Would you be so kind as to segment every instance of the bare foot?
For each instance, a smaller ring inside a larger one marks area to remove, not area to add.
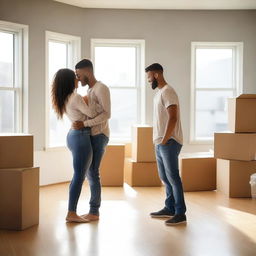
[[[86,214],[79,216],[90,221],[98,221],[99,220],[99,216],[98,215],[90,214]]]
[[[76,212],[68,212],[67,216],[66,217],[66,221],[68,222],[83,223],[88,223],[90,220],[77,215]]]

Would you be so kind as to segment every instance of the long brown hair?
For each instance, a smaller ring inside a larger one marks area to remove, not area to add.
[[[58,70],[54,77],[53,83],[52,86],[52,93],[51,91],[52,99],[52,104],[53,108],[57,115],[57,119],[62,119],[64,114],[66,110],[65,105],[70,95],[74,92],[75,88],[75,79],[76,77],[74,71],[66,68]]]

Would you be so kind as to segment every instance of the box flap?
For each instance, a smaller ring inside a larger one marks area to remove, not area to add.
[[[256,94],[242,94],[238,97],[236,98],[240,99],[256,99]]]
[[[18,136],[23,137],[28,136],[32,136],[34,135],[23,133],[0,133],[0,136],[3,137],[20,137]]]

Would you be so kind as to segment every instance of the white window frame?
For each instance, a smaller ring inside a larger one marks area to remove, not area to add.
[[[136,47],[136,64],[137,62],[136,71],[136,79],[137,77],[135,88],[137,91],[137,107],[138,123],[145,124],[146,112],[146,101],[145,94],[146,96],[145,75],[145,40],[135,39],[91,39],[91,58],[93,63],[95,64],[95,47]],[[132,139],[118,138],[112,138],[109,142],[116,143],[123,143],[130,142]],[[108,85],[110,89],[131,89],[135,87],[126,87],[110,86]]]
[[[49,82],[48,84],[49,78],[48,74],[49,64],[48,66],[49,58],[49,49],[48,45],[49,41],[61,42],[68,43],[68,68],[74,70],[76,64],[81,58],[81,37],[65,34],[50,31],[46,31],[45,34],[45,68],[46,66],[45,73],[45,96],[46,94],[45,101],[46,106],[45,127],[45,149],[46,151],[50,150],[61,150],[65,149],[66,151],[66,146],[55,147],[51,147],[49,142],[50,138],[49,134],[50,128],[49,116],[50,112],[50,106],[51,102],[50,97]]]
[[[0,31],[8,33],[12,33],[15,35],[14,44],[14,64],[15,62],[14,71],[14,87],[1,87],[0,85],[0,90],[7,91],[15,91],[15,111],[14,115],[15,119],[15,125],[14,129],[15,129],[14,133],[28,133],[28,26],[23,24],[19,24],[0,20]],[[19,53],[16,56],[15,52]]]
[[[205,144],[212,145],[214,140],[199,140],[195,138],[195,124],[196,118],[195,120],[196,111],[195,113],[196,107],[196,91],[201,90],[196,88],[196,74],[195,76],[196,68],[196,49],[198,48],[211,49],[232,48],[235,55],[233,59],[233,70],[236,70],[233,74],[234,83],[236,88],[233,88],[234,96],[237,96],[242,93],[243,87],[243,42],[192,42],[191,45],[191,103],[190,108],[191,106],[190,119],[190,141],[189,139],[190,144]],[[202,90],[207,91],[219,91],[224,90],[222,91],[230,90],[230,88],[225,89],[219,88],[202,88]]]

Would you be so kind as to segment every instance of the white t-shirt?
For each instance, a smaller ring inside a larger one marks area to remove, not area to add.
[[[183,143],[183,136],[180,117],[180,109],[178,97],[174,89],[169,85],[165,85],[163,88],[159,89],[157,93],[154,98],[154,107],[153,130],[153,138],[154,144],[159,144],[161,143],[164,136],[169,116],[167,110],[168,107],[172,105],[177,105],[177,122],[173,132],[173,134],[170,139],[172,138],[182,145]]]
[[[88,89],[88,99],[93,103],[98,104],[102,107],[102,111],[94,118],[90,119],[90,118],[84,122],[84,124],[87,128],[87,126],[91,127],[91,133],[93,136],[102,133],[109,137],[110,133],[108,120],[110,119],[111,115],[111,106],[110,91],[108,87],[104,84],[102,82],[98,81],[93,87]]]
[[[82,96],[75,92],[69,96],[69,97],[65,107],[66,107],[66,114],[72,123],[76,121],[85,121],[88,117],[92,118],[96,116],[97,114],[98,113],[102,111],[102,108],[94,102],[88,100],[88,105],[87,105],[82,97]]]

